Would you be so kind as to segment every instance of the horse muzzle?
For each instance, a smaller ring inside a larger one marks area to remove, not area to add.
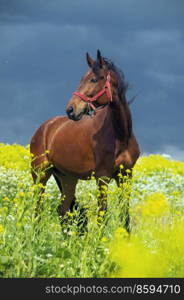
[[[66,111],[67,114],[69,119],[73,120],[74,121],[79,121],[85,113],[85,111],[82,111],[78,113],[76,113],[73,106],[70,106]]]

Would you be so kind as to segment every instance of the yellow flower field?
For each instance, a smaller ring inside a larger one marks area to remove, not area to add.
[[[76,194],[79,205],[87,210],[88,222],[88,229],[82,235],[78,225],[79,209],[68,215],[69,221],[61,226],[56,210],[60,200],[59,192],[53,178],[49,180],[42,202],[42,209],[38,220],[35,216],[35,208],[40,190],[40,184],[33,185],[31,176],[29,146],[25,147],[16,144],[10,145],[0,144],[0,277],[7,277],[184,277],[184,216],[184,163],[168,159],[160,155],[153,155],[141,157],[135,166],[132,184],[128,180],[119,189],[113,181],[109,184],[108,195],[108,211],[105,216],[101,215],[101,224],[97,220],[97,199],[98,191],[93,177],[90,181],[79,181]],[[120,217],[122,214],[124,203],[131,191],[130,203],[131,231],[130,237],[123,227],[123,221]]]

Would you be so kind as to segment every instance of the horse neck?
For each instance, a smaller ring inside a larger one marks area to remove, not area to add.
[[[125,99],[123,99],[120,97],[116,97],[116,98],[114,101],[109,104],[109,108],[108,108],[114,129],[115,137],[119,140],[126,143],[127,145],[130,135],[131,137],[132,131],[132,125],[131,114],[127,103]]]

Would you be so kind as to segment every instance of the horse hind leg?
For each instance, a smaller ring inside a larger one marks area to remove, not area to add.
[[[121,220],[124,224],[124,226],[128,233],[130,233],[130,220],[129,207],[130,195],[131,191],[129,189],[127,192],[126,199],[120,199],[120,205],[122,200],[123,202],[124,200],[122,207],[122,212],[120,214],[120,218]],[[122,187],[123,189],[123,184],[126,180],[129,183],[132,177],[132,171],[128,173],[121,174],[121,170],[114,178],[118,187]],[[119,175],[121,176],[118,176]]]
[[[58,172],[54,171],[54,174],[53,174],[59,189],[61,193],[61,204],[59,205],[57,210],[60,217],[61,218],[63,219],[68,211],[74,206],[75,202],[75,191],[76,185],[78,180],[76,178],[72,178],[67,176],[62,175]]]
[[[54,178],[61,193],[61,196],[63,192],[62,183],[61,185],[61,180],[59,180],[59,178],[55,175],[57,174],[53,173]]]
[[[106,177],[102,177],[97,179],[97,184],[99,189],[98,202],[98,221],[100,225],[101,223],[101,222],[103,218],[104,217],[107,210],[107,195],[108,185],[110,181],[110,178]]]

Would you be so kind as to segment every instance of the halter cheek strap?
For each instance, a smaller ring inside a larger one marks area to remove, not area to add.
[[[79,97],[84,101],[87,102],[90,107],[95,111],[96,111],[96,109],[94,105],[91,103],[97,100],[98,98],[104,94],[106,94],[108,101],[111,102],[112,100],[112,95],[110,83],[111,78],[110,73],[109,71],[107,77],[104,87],[97,93],[97,94],[92,97],[87,97],[86,95],[82,94],[81,93],[77,91],[73,93],[75,95]]]

